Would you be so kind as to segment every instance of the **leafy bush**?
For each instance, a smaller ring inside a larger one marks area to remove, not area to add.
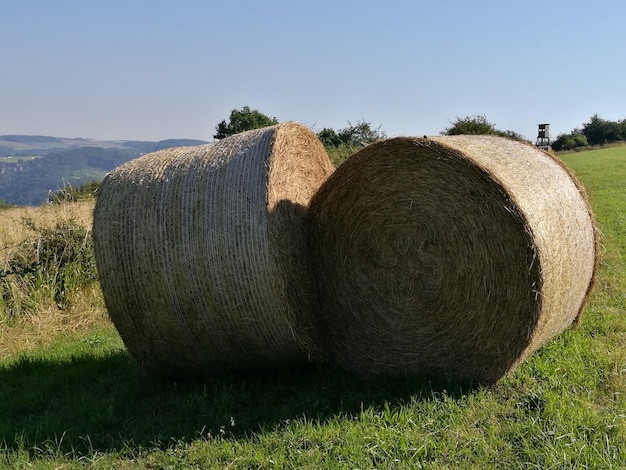
[[[475,135],[496,134],[496,126],[488,121],[485,115],[477,115],[475,116],[467,116],[464,118],[457,118],[450,127],[444,129],[441,133],[443,135]]]
[[[355,150],[352,146],[340,145],[335,147],[331,146],[325,146],[328,155],[333,165],[336,167],[349,157]]]
[[[558,151],[574,150],[579,148],[588,146],[588,142],[586,137],[579,131],[575,130],[568,134],[560,134],[557,138],[552,144],[553,150]]]
[[[385,132],[380,130],[380,126],[373,129],[370,123],[361,120],[354,124],[349,121],[347,127],[336,131],[331,128],[323,128],[317,135],[318,139],[322,142],[330,158],[334,165],[338,165],[350,155],[360,148],[376,141],[386,138]]]
[[[32,219],[23,219],[22,223],[33,235],[16,247],[7,258],[0,272],[0,312],[9,317],[25,313],[34,313],[39,309],[51,307],[63,309],[70,305],[75,298],[80,295],[84,288],[93,284],[97,279],[91,234],[87,229],[72,219],[59,222],[52,228],[37,226]]]
[[[467,116],[463,118],[457,118],[450,127],[444,129],[440,134],[449,136],[456,135],[494,135],[520,141],[526,141],[525,137],[515,131],[507,130],[503,131],[496,128],[494,124],[488,121],[485,115],[478,115],[474,116]]]

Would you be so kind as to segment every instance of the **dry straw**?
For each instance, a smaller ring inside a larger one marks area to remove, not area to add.
[[[188,375],[304,362],[316,350],[310,313],[313,293],[305,253],[306,235],[305,214],[311,197],[332,171],[332,166],[321,144],[311,131],[295,123],[286,124],[242,133],[208,145],[169,149],[146,155],[119,167],[107,176],[100,187],[94,215],[93,233],[97,266],[107,309],[130,352],[149,373],[160,375]]]
[[[311,202],[312,243],[328,346],[337,364],[362,374],[426,373],[489,383],[497,380],[577,319],[590,289],[597,265],[596,235],[590,208],[579,184],[559,161],[529,145],[493,136],[444,136],[429,138],[396,138],[375,143],[354,154],[327,180]]]

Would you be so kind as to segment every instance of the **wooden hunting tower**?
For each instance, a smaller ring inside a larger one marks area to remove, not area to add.
[[[542,147],[549,146],[550,144],[549,124],[545,123],[543,124],[538,124],[538,135],[536,143],[537,147]]]

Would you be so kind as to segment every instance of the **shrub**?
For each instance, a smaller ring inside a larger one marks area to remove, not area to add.
[[[527,141],[525,137],[515,131],[507,130],[503,131],[496,128],[494,124],[488,121],[485,115],[478,115],[474,116],[467,116],[463,118],[457,118],[456,121],[452,122],[450,127],[444,129],[441,133],[441,135],[453,136],[454,135],[493,135],[507,138],[523,142]]]
[[[477,115],[475,116],[467,116],[464,118],[457,118],[450,127],[444,129],[440,134],[444,135],[491,135],[496,133],[495,125],[488,121],[485,115]]]
[[[580,147],[584,147],[588,145],[587,138],[580,132],[576,130],[569,134],[560,134],[557,138],[552,144],[552,148],[556,151],[568,150],[572,150],[576,149]]]
[[[344,161],[355,151],[354,147],[344,145],[340,145],[336,147],[330,146],[325,148],[328,155],[333,165],[336,167]]]
[[[54,306],[60,309],[66,308],[83,288],[97,280],[91,233],[87,229],[72,219],[59,222],[52,228],[38,226],[32,219],[25,218],[21,221],[32,235],[20,244],[15,249],[7,258],[0,272],[0,312],[10,317],[25,313],[34,313],[39,309]]]
[[[361,120],[354,124],[349,121],[347,127],[337,131],[331,128],[325,128],[318,132],[317,136],[324,146],[332,162],[335,166],[339,165],[353,153],[360,148],[377,141],[386,138],[386,133],[379,128],[373,128],[370,123]]]

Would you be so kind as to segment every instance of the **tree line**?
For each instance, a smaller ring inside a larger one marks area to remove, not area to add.
[[[559,134],[556,139],[552,144],[554,151],[567,150],[574,150],[589,146],[598,146],[622,142],[626,142],[626,119],[615,121],[608,120],[601,118],[598,114],[594,114],[587,123],[584,123],[581,128],[577,128],[566,134]]]
[[[606,120],[595,114],[580,128],[576,128],[569,133],[559,134],[552,144],[553,150],[558,151],[574,150],[583,147],[604,145],[622,142],[626,142],[626,119],[619,121]],[[386,137],[385,132],[381,130],[380,126],[374,127],[368,122],[362,120],[353,125],[348,120],[348,125],[341,129],[324,128],[316,134],[326,148],[333,162],[337,163],[359,147]],[[443,135],[494,135],[532,143],[522,135],[514,131],[498,129],[495,124],[489,121],[485,115],[476,115],[472,116],[458,117],[439,133]],[[276,117],[271,118],[258,111],[245,106],[240,110],[236,109],[232,111],[228,121],[224,120],[217,127],[217,131],[213,138],[220,139],[247,130],[278,124]]]
[[[116,166],[141,154],[177,145],[195,145],[206,142],[184,139],[158,142],[128,141],[123,149],[109,149],[83,148],[49,153],[44,157],[20,163],[0,163],[0,201],[11,204],[38,204],[44,201],[55,202],[75,199],[92,194],[102,176]],[[345,127],[338,129],[325,127],[315,133],[324,146],[332,162],[337,165],[361,147],[387,137],[381,126],[374,126],[362,119],[354,123],[348,121]],[[619,121],[604,120],[596,113],[583,125],[567,134],[560,134],[552,143],[552,148],[556,151],[574,150],[590,146],[605,145],[626,140],[626,119]],[[218,140],[245,131],[278,124],[278,120],[248,106],[238,109],[233,109],[229,117],[218,124],[213,138]],[[458,117],[439,133],[443,135],[480,134],[495,135],[528,142],[521,134],[510,130],[500,130],[483,115]],[[3,136],[6,141],[50,142],[56,138],[43,136]]]

